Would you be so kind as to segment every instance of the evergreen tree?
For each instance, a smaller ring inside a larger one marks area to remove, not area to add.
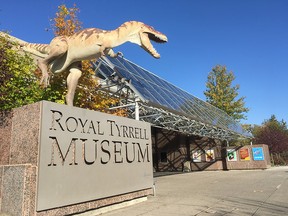
[[[232,71],[227,72],[226,66],[216,65],[209,74],[206,84],[206,90],[204,93],[206,97],[206,101],[211,104],[226,112],[230,116],[236,120],[247,119],[244,113],[248,113],[249,109],[245,107],[245,103],[244,101],[245,97],[238,98],[238,91],[240,87],[239,85],[232,86],[232,82],[234,81],[235,77]]]

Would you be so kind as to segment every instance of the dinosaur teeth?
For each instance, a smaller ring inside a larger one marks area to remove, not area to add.
[[[160,55],[153,46],[150,50],[149,48],[149,52],[156,58],[159,58],[160,56]]]
[[[147,34],[150,40],[151,40],[157,43],[164,43],[168,41],[167,37],[164,35],[157,34],[149,32],[147,32]]]
[[[151,43],[151,41],[153,41],[157,43],[165,43],[167,39],[167,37],[165,36],[159,35],[161,34],[157,34],[150,32],[145,32],[141,34],[141,47],[143,48],[150,54],[155,58],[160,58],[160,55],[157,51],[153,46]]]

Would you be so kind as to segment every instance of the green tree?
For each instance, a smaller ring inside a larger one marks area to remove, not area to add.
[[[240,87],[239,85],[232,86],[232,82],[234,81],[235,77],[232,71],[228,72],[225,66],[216,65],[209,74],[206,84],[206,90],[204,93],[206,97],[206,101],[211,104],[226,112],[230,116],[236,120],[247,119],[244,113],[248,113],[249,109],[245,107],[245,103],[244,101],[245,97],[238,98],[238,91]]]
[[[13,108],[36,102],[42,99],[43,91],[40,86],[37,78],[33,72],[35,71],[36,67],[34,63],[32,58],[28,55],[24,53],[20,53],[15,47],[17,47],[17,44],[12,42],[5,36],[0,36],[0,110],[9,110]]]

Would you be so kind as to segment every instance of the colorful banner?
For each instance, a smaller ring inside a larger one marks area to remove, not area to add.
[[[201,162],[201,157],[202,151],[200,150],[196,150],[198,151],[193,151],[192,156],[193,162]]]
[[[230,161],[237,161],[237,152],[233,149],[227,149],[227,160]]]
[[[212,149],[208,150],[206,150],[205,153],[206,158],[206,162],[210,162],[215,160],[215,157],[214,150]]]
[[[239,152],[240,158],[240,160],[243,161],[249,161],[250,159],[249,149],[247,148],[242,148],[242,150],[241,148]]]
[[[252,150],[253,157],[254,161],[260,161],[264,160],[264,156],[263,149],[262,147],[253,147]]]

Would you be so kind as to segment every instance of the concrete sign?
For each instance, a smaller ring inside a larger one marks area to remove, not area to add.
[[[42,116],[41,120],[39,168],[37,202],[37,211],[49,209],[97,199],[140,190],[153,187],[152,153],[150,124],[126,118],[119,117],[107,114],[49,102],[43,101],[42,106]]]

